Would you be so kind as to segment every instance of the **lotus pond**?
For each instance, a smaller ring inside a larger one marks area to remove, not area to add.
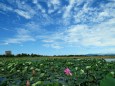
[[[114,61],[110,62],[106,62],[106,60],[102,59],[85,59],[67,58],[60,59],[56,58],[43,58],[45,59],[40,59],[32,61],[33,60],[0,60],[0,86],[108,86],[107,83],[110,86],[114,86],[115,82],[115,63]],[[65,74],[66,69],[69,70],[70,74],[70,76],[68,72],[66,73]],[[110,85],[110,82],[111,83],[113,84]]]

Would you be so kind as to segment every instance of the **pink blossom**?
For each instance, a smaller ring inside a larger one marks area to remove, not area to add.
[[[26,82],[26,86],[30,86],[30,81],[28,79]]]
[[[66,68],[64,71],[65,74],[68,75],[72,76],[72,74],[69,68]]]

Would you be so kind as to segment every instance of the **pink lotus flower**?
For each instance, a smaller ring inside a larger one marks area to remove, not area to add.
[[[66,68],[64,71],[65,74],[68,75],[72,76],[72,74],[69,68]]]
[[[26,86],[30,86],[30,81],[28,79],[26,82]]]

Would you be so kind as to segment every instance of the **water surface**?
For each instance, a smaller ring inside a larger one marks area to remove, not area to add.
[[[111,59],[107,58],[109,59],[104,59],[108,62],[115,61],[115,58],[109,58]]]

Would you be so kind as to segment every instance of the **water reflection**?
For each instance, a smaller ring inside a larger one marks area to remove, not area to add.
[[[115,58],[111,59],[104,59],[108,62],[115,61]]]

